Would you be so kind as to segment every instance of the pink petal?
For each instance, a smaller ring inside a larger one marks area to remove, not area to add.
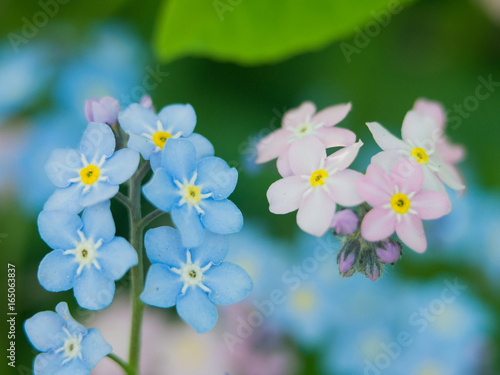
[[[421,190],[434,191],[440,192],[446,194],[446,189],[444,185],[434,171],[433,171],[428,167],[423,167],[424,177],[422,186]]]
[[[366,175],[357,181],[356,186],[356,190],[364,200],[374,207],[383,205],[390,202],[390,200],[393,194],[393,184],[388,175],[381,167],[375,164],[370,164],[367,169]]]
[[[341,170],[345,169],[350,166],[356,157],[363,143],[361,140],[356,143],[337,151],[328,157],[326,161],[325,167],[329,170],[334,169]]]
[[[270,205],[269,210],[275,214],[285,214],[294,211],[298,209],[303,198],[305,191],[310,187],[308,181],[306,181],[302,178],[298,176],[291,176],[274,182],[269,188],[267,192],[267,197]]]
[[[339,128],[335,127],[329,128],[320,128],[313,134],[322,141],[326,148],[335,147],[340,147],[352,145],[356,140],[356,134],[348,129]]]
[[[394,231],[396,223],[396,214],[391,210],[380,207],[376,207],[369,211],[364,218],[361,225],[361,235],[368,241],[379,241],[388,238]]]
[[[438,192],[432,191],[419,191],[411,200],[411,208],[417,211],[420,219],[428,220],[435,219],[439,218],[451,212],[451,203],[447,195]]]
[[[365,176],[359,172],[349,169],[345,169],[334,174],[327,182],[330,196],[334,202],[346,207],[356,206],[360,204],[364,201],[357,191],[356,189],[356,185],[359,180]]]
[[[388,151],[382,151],[374,155],[371,159],[371,163],[376,164],[380,166],[389,174],[396,163],[402,159],[408,159],[400,150],[390,150]]]
[[[350,111],[352,107],[351,102],[346,104],[342,104],[328,107],[322,110],[312,117],[311,122],[315,124],[319,124],[322,123],[324,127],[330,127],[335,125],[342,121],[347,115]]]
[[[405,150],[409,150],[410,146],[387,131],[383,126],[375,122],[370,123],[366,123],[374,138],[376,142],[384,151],[389,150],[398,150],[402,149]]]
[[[290,137],[290,132],[284,129],[278,129],[260,140],[257,146],[257,158],[256,163],[263,163],[269,161],[278,157],[282,153],[287,151],[288,145],[288,140]]]
[[[415,103],[413,108],[416,112],[432,117],[435,122],[440,129],[444,129],[446,121],[446,115],[445,111],[443,107],[439,102],[426,100],[427,99],[418,99]]]
[[[437,151],[444,161],[451,164],[455,164],[463,160],[464,160],[466,154],[465,149],[463,146],[451,144],[446,137],[437,146]]]
[[[410,214],[406,214],[401,216],[401,221],[396,223],[396,232],[402,242],[404,242],[408,247],[417,252],[421,253],[426,250],[427,244],[422,222],[416,215]]]
[[[300,205],[297,215],[297,222],[299,227],[305,232],[319,237],[326,233],[328,229],[335,211],[336,205],[331,199],[325,190],[321,188],[315,188],[305,196]]]
[[[442,136],[442,131],[432,118],[414,111],[409,111],[405,117],[402,127],[402,137],[404,141],[412,141],[416,146],[425,148],[426,149],[434,149]]]
[[[463,183],[461,176],[457,173],[455,168],[448,164],[442,164],[437,174],[441,181],[451,188],[455,190],[461,190],[465,189],[465,185]]]
[[[308,136],[291,144],[288,155],[289,157],[289,165],[294,175],[309,175],[316,170],[320,169],[321,163],[326,157],[326,152],[325,147],[322,142],[313,136]]]
[[[422,187],[424,176],[423,168],[418,162],[411,160],[406,159],[402,159],[394,165],[391,171],[390,177],[398,187],[400,192],[407,194],[419,191]]]
[[[287,150],[288,151],[282,153],[278,156],[277,163],[277,168],[279,173],[282,177],[286,177],[294,175],[293,174],[292,170],[290,169],[289,158],[289,151]]]
[[[283,119],[283,123],[282,128],[292,128],[296,126],[305,122],[309,118],[313,116],[316,110],[315,105],[311,102],[304,102],[297,108],[292,109],[285,113]]]

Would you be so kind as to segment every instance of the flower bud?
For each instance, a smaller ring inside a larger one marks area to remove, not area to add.
[[[337,263],[339,266],[339,270],[341,277],[346,278],[352,276],[356,270],[356,265],[358,261],[360,252],[360,245],[359,240],[355,239],[350,239],[345,242],[343,246],[339,252],[337,258]]]
[[[89,122],[104,123],[114,127],[117,123],[118,114],[121,108],[119,102],[115,99],[111,97],[103,97],[101,100],[94,98],[87,100],[85,104],[85,113],[86,117]]]
[[[383,266],[373,251],[368,251],[363,258],[362,270],[366,277],[373,281],[375,281],[379,279],[383,272]]]
[[[401,244],[397,241],[391,238],[380,242],[380,246],[377,247],[376,252],[378,259],[383,263],[389,264],[394,263],[398,260],[401,255],[402,248]]]
[[[334,214],[331,223],[330,227],[334,229],[335,234],[340,235],[350,235],[354,233],[358,229],[359,221],[357,214],[352,210],[348,209],[344,209]]]
[[[139,104],[144,107],[148,109],[154,110],[153,109],[153,105],[152,98],[148,95],[143,95],[141,99]]]

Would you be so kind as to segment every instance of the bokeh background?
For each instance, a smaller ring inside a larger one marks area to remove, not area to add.
[[[79,309],[70,293],[47,293],[36,281],[37,265],[49,249],[38,236],[35,218],[53,189],[42,168],[52,148],[76,146],[85,126],[84,100],[111,94],[125,106],[151,94],[156,110],[170,103],[192,103],[198,115],[197,131],[211,140],[218,155],[240,170],[239,184],[232,198],[247,218],[243,232],[231,236],[230,260],[242,265],[253,276],[255,289],[245,302],[223,310],[215,331],[198,336],[171,311],[148,309],[145,322],[144,374],[223,375],[405,374],[412,375],[487,375],[500,373],[500,177],[498,158],[500,135],[500,0],[342,1],[278,1],[234,0],[181,2],[176,0],[55,2],[57,9],[41,7],[48,2],[3,1],[0,5],[0,201],[0,276],[2,312],[7,308],[7,263],[15,264],[17,281],[17,367],[12,374],[29,374],[35,353],[23,335],[22,321],[41,310],[53,310],[58,301],[68,301],[76,318],[89,327],[100,327],[117,352],[125,356],[129,316],[127,276],[120,282],[114,305],[98,314]],[[426,230],[430,245],[427,253],[419,255],[406,248],[402,259],[375,283],[359,275],[343,280],[338,275],[335,257],[339,242],[330,234],[320,240],[299,233],[294,215],[276,216],[269,213],[265,194],[269,185],[279,177],[274,164],[255,166],[255,142],[279,125],[284,111],[312,99],[319,108],[351,100],[354,109],[341,126],[354,130],[365,144],[355,166],[364,171],[377,147],[363,123],[378,120],[398,136],[402,119],[419,96],[443,102],[450,120],[448,137],[467,148],[467,159],[461,166],[469,186],[465,195],[452,195],[454,210],[448,217],[428,223]],[[118,203],[111,203],[120,235],[126,236],[126,214]],[[93,374],[120,374],[119,368],[105,358]],[[0,341],[2,351],[7,348],[7,326],[1,318]],[[318,260],[314,253],[329,248],[331,254]],[[2,354],[2,374],[9,369]],[[34,31],[25,25],[36,23]]]

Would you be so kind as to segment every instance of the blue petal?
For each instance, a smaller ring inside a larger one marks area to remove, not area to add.
[[[103,273],[95,268],[92,264],[90,267],[84,267],[80,275],[75,278],[74,285],[74,295],[79,305],[84,308],[91,310],[99,310],[108,307],[111,303],[114,297],[115,287],[114,281],[103,275]]]
[[[145,137],[140,135],[136,135],[133,133],[129,132],[128,148],[140,152],[142,156],[145,160],[149,160],[152,152],[156,149],[156,145],[152,141],[151,139]]]
[[[159,151],[155,151],[150,154],[150,162],[151,168],[154,172],[161,167],[162,151],[163,150],[157,150]]]
[[[144,242],[148,259],[153,263],[162,263],[169,266],[179,268],[186,262],[186,249],[182,246],[181,237],[178,231],[172,227],[162,226],[147,231],[145,237]]]
[[[185,139],[190,141],[194,146],[196,151],[196,156],[197,160],[201,160],[202,158],[214,155],[214,148],[212,144],[208,139],[201,135],[197,133],[192,133],[191,135],[185,138]]]
[[[45,171],[48,177],[55,186],[63,188],[69,186],[70,182],[70,179],[79,177],[79,170],[83,167],[82,162],[81,155],[76,149],[56,149],[51,153],[47,162],[45,165]]]
[[[189,287],[184,295],[180,295],[177,300],[177,311],[180,317],[195,329],[199,333],[203,333],[209,331],[216,325],[218,317],[216,306],[208,297],[207,293],[198,287]]]
[[[90,123],[83,135],[80,144],[80,151],[86,158],[88,163],[93,164],[97,164],[101,161],[102,157],[109,158],[113,153],[115,149],[115,136],[110,126],[106,124],[96,123]]]
[[[24,324],[24,328],[27,336],[32,345],[39,351],[48,351],[53,349],[57,349],[63,345],[66,335],[63,331],[63,327],[65,326],[65,321],[57,313],[50,311],[44,311],[36,314],[32,317],[26,320]]]
[[[83,232],[86,238],[96,242],[101,239],[105,242],[109,242],[114,238],[116,229],[112,214],[110,208],[110,200],[107,200],[95,205],[87,207],[83,212],[82,216],[83,226]]]
[[[61,370],[58,372],[53,375],[89,375],[91,369],[86,366],[81,359],[77,358],[76,358],[72,360],[63,365]]]
[[[218,200],[227,198],[234,190],[238,179],[238,173],[235,168],[230,168],[228,164],[222,159],[215,157],[206,157],[199,162],[197,167],[198,175],[196,184],[202,187],[202,193],[211,193],[214,199]]]
[[[161,164],[168,174],[172,176],[176,180],[183,183],[189,181],[196,171],[196,151],[194,145],[189,141],[182,139],[168,139],[168,146],[163,149]]]
[[[103,358],[112,352],[112,348],[110,344],[105,340],[101,333],[99,329],[92,328],[88,330],[88,334],[83,338],[81,345],[82,360],[85,365],[90,369],[94,368]]]
[[[150,134],[156,132],[157,126],[157,116],[150,110],[144,107],[137,103],[133,103],[127,108],[123,111],[119,113],[118,119],[120,124],[125,131],[135,134],[139,136],[144,133]]]
[[[160,168],[155,171],[150,181],[143,186],[143,193],[147,200],[151,202],[155,206],[163,211],[170,212],[174,204],[178,202],[181,198],[178,187],[174,185],[172,179],[163,168]]]
[[[86,328],[75,320],[74,320],[69,311],[68,306],[66,302],[61,302],[56,306],[55,310],[65,321],[66,326],[68,330],[71,334],[79,334],[86,335],[88,331]]]
[[[204,273],[204,279],[203,283],[210,289],[209,297],[215,304],[226,305],[236,303],[244,299],[249,294],[252,289],[253,285],[251,278],[240,266],[227,262],[225,262],[217,266],[212,267]]]
[[[38,227],[41,238],[53,249],[61,249],[66,250],[75,248],[75,246],[80,240],[78,232],[82,227],[83,225],[82,221],[78,215],[69,212],[59,211],[42,211],[38,217]]]
[[[226,234],[235,233],[241,230],[243,223],[243,217],[241,212],[234,203],[226,199],[218,201],[211,199],[204,199],[202,208],[205,212],[201,219],[207,229],[215,233]]]
[[[128,148],[120,150],[113,154],[113,156],[107,160],[102,167],[102,174],[107,177],[110,184],[113,185],[118,185],[123,183],[129,179],[136,172],[140,159],[139,152]]]
[[[198,247],[194,248],[190,250],[192,255],[193,262],[203,267],[211,262],[215,265],[220,264],[225,258],[227,254],[229,245],[226,236],[218,234],[213,233],[209,231],[205,231],[205,233],[202,244]]]
[[[148,271],[146,278],[145,287],[140,297],[143,302],[149,305],[164,308],[168,308],[175,305],[178,297],[180,294],[183,287],[183,283],[180,278],[180,276],[170,271],[167,266],[160,264],[153,264]]]
[[[121,237],[115,237],[111,242],[105,243],[98,249],[98,256],[97,260],[102,269],[103,274],[111,279],[116,280],[121,279],[130,268],[138,264],[138,258],[137,253],[127,240]]]
[[[88,192],[82,194],[80,200],[80,204],[85,207],[91,206],[109,199],[113,197],[117,194],[119,190],[119,186],[115,185],[112,185],[105,181],[98,181],[93,184]]]
[[[193,108],[190,104],[174,104],[165,107],[159,112],[158,117],[163,126],[164,130],[169,131],[172,135],[176,135],[176,133],[181,132],[182,136],[189,136],[193,131],[196,125],[196,114]]]
[[[44,206],[44,210],[50,211],[53,210],[65,210],[65,211],[77,214],[81,212],[84,207],[80,204],[80,199],[82,192],[83,187],[77,183],[75,183],[65,188],[56,189],[54,193],[48,199]]]
[[[171,219],[180,232],[183,245],[188,248],[199,246],[202,242],[204,234],[204,228],[198,213],[194,208],[185,204],[181,206],[174,206],[171,212]]]
[[[75,256],[70,254],[64,255],[62,250],[54,250],[45,256],[39,265],[38,274],[38,279],[43,288],[49,291],[54,292],[66,291],[72,288],[78,265],[75,261]]]
[[[65,374],[60,370],[64,370],[62,364],[65,358],[63,352],[58,353],[52,352],[47,353],[43,353],[36,356],[33,369],[33,375],[44,375]]]

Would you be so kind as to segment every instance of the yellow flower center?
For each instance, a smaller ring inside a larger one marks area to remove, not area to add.
[[[429,160],[429,157],[425,149],[417,147],[416,147],[411,151],[411,155],[418,163],[423,164],[427,164]]]
[[[86,184],[90,185],[97,181],[98,178],[100,174],[99,168],[97,166],[93,165],[88,165],[87,167],[83,168],[80,172],[81,179],[84,184]]]
[[[404,214],[409,210],[411,205],[409,199],[405,194],[401,193],[397,193],[392,197],[391,201],[391,205],[394,211],[399,214]]]
[[[164,146],[167,140],[167,139],[172,137],[170,133],[163,131],[158,131],[160,132],[156,132],[153,136],[153,140],[155,144],[159,147],[163,149]]]
[[[193,205],[198,204],[201,199],[201,192],[199,188],[197,186],[193,185],[187,185],[185,189],[185,195],[184,197],[187,202],[193,204]]]
[[[310,311],[315,305],[315,297],[310,291],[304,290],[302,290],[297,292],[293,300],[293,304],[296,309],[303,312],[308,311]]]
[[[313,187],[321,186],[325,183],[328,176],[328,174],[325,170],[321,169],[314,172],[313,172],[310,178],[310,182]]]

